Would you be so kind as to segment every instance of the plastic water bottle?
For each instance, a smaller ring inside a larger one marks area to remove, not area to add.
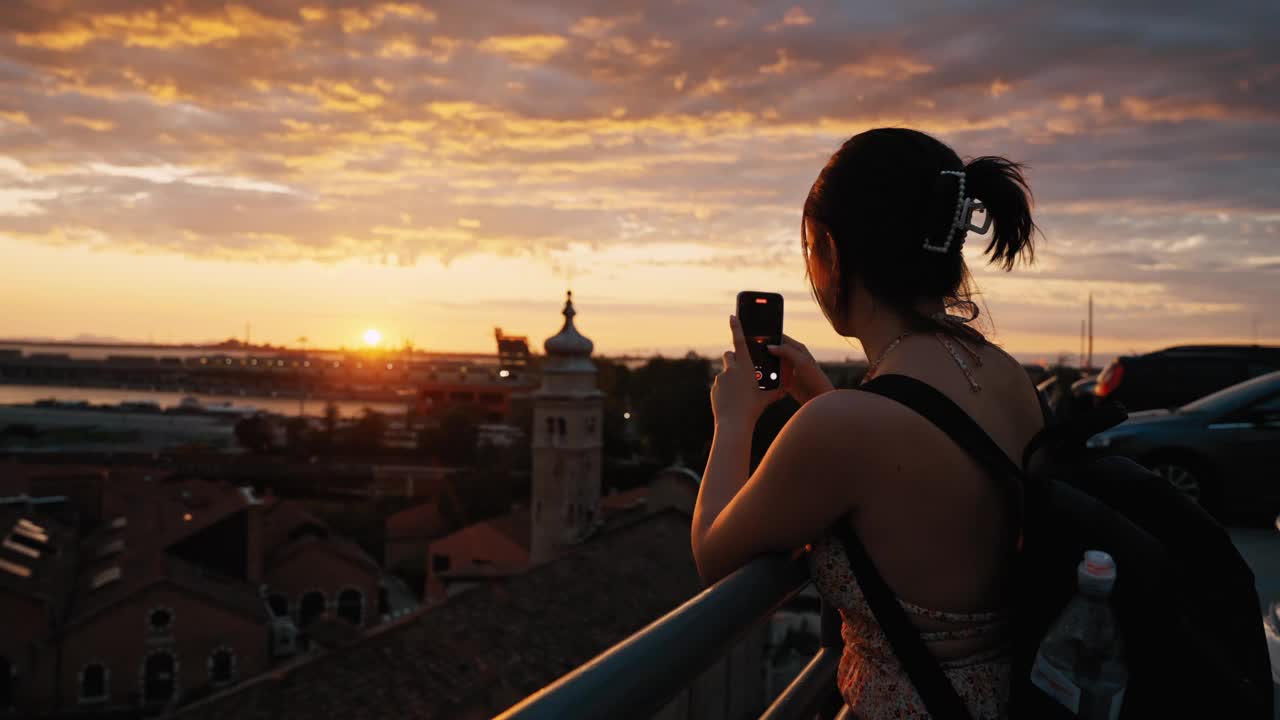
[[[1087,551],[1077,570],[1078,592],[1054,623],[1040,646],[1031,673],[1031,682],[1083,720],[1117,720],[1123,701],[1129,673],[1124,663],[1117,619],[1109,601],[1116,578],[1116,564],[1109,554],[1099,551]]]

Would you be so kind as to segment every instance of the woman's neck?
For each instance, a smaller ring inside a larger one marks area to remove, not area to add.
[[[859,328],[858,337],[869,362],[875,362],[895,340],[911,330],[911,324],[899,312],[882,307],[865,323],[865,328]],[[944,306],[940,301],[917,303],[916,310],[927,317],[944,310]]]

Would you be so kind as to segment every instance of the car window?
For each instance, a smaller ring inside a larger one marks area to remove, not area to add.
[[[1280,413],[1280,393],[1270,396],[1250,408],[1255,412],[1270,413]]]
[[[1218,385],[1222,383],[1230,384],[1238,381],[1240,373],[1238,361],[1226,358],[1180,358],[1170,362],[1169,380],[1177,382],[1190,382],[1200,385]]]
[[[1228,411],[1248,403],[1248,398],[1263,396],[1271,397],[1280,386],[1280,370],[1244,382],[1208,395],[1200,399],[1182,406],[1179,412],[1204,412],[1212,414]]]
[[[1276,365],[1268,363],[1254,361],[1249,363],[1247,371],[1249,377],[1254,377],[1268,373],[1277,369]]]

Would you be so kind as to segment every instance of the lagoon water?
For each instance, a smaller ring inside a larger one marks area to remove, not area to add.
[[[176,408],[185,397],[194,397],[205,405],[229,402],[236,406],[247,406],[282,415],[300,415],[300,404],[297,398],[280,398],[201,394],[143,390],[41,385],[0,385],[0,405],[30,404],[39,400],[86,401],[95,405],[113,405],[123,402],[154,402],[162,408]],[[386,414],[403,414],[408,406],[400,403],[347,400],[334,400],[341,417],[358,417],[366,407]],[[327,400],[309,397],[301,407],[302,415],[322,417]]]

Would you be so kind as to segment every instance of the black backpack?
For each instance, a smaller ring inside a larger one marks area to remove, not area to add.
[[[1272,720],[1273,692],[1269,659],[1253,575],[1221,525],[1162,478],[1127,458],[1086,454],[1083,440],[1125,418],[1124,410],[1109,406],[1061,425],[1048,424],[1027,449],[1022,462],[1031,472],[1019,468],[971,417],[945,395],[919,380],[901,375],[883,375],[860,387],[905,405],[938,426],[1001,481],[1014,522],[1009,540],[1012,681],[1009,717],[1047,719],[1073,717],[1069,711],[1030,682],[1031,667],[1042,638],[1076,591],[1076,568],[1085,550],[1100,549],[1115,557],[1118,573],[1112,600],[1120,626],[1129,678],[1120,718],[1228,718]],[[835,525],[863,594],[933,719],[971,718],[969,712],[846,522]]]

